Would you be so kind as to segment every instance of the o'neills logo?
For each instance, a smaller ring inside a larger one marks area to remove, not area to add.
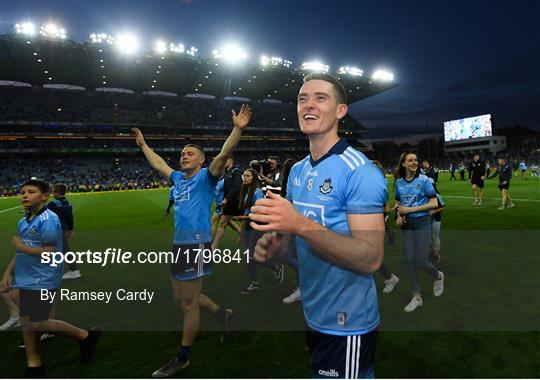
[[[322,376],[335,377],[339,377],[339,372],[334,369],[333,369],[326,371],[321,369],[321,370],[318,371],[318,374]]]

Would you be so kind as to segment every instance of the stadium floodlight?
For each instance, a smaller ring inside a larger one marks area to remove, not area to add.
[[[343,66],[339,68],[338,73],[339,74],[345,74],[353,76],[363,76],[363,70],[357,68],[355,67]]]
[[[116,40],[116,45],[118,49],[122,54],[131,55],[137,52],[139,47],[139,43],[137,38],[133,35],[128,33],[117,35]]]
[[[33,23],[29,22],[24,22],[19,24],[15,24],[15,30],[17,34],[21,34],[29,36],[34,36],[36,33],[35,25]]]
[[[261,65],[264,66],[272,65],[273,66],[283,66],[289,68],[292,63],[291,61],[282,59],[283,58],[277,57],[269,57],[265,55],[262,55],[260,61]]]
[[[229,63],[234,63],[242,61],[247,58],[247,54],[243,48],[236,44],[232,43],[225,45],[222,49],[218,50],[213,50],[212,54],[215,59],[221,59]]]
[[[101,44],[105,43],[110,45],[114,44],[114,37],[105,33],[93,33],[89,35],[90,39],[90,42],[94,44]]]
[[[374,80],[385,81],[393,81],[394,77],[395,76],[391,73],[387,71],[379,69],[380,70],[376,70],[372,76],[373,81]]]
[[[313,61],[311,62],[304,62],[301,67],[302,70],[317,72],[329,73],[328,72],[329,70],[329,66],[322,63],[318,61]]]
[[[159,54],[163,54],[167,52],[167,45],[164,41],[160,40],[159,40],[155,42],[154,47],[154,51]]]
[[[198,49],[192,46],[191,48],[186,51],[186,55],[187,54],[194,57],[197,55]]]
[[[66,33],[65,29],[59,26],[54,23],[49,23],[40,27],[40,33],[43,37],[47,38],[56,39],[65,39],[66,37]]]
[[[185,48],[183,44],[178,44],[170,43],[169,48],[170,51],[174,53],[185,53]]]

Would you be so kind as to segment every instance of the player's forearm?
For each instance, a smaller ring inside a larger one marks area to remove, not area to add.
[[[242,129],[234,127],[231,133],[224,143],[220,152],[214,159],[211,165],[211,171],[213,175],[218,176],[215,174],[221,174],[225,165],[226,161],[231,157],[234,150],[238,144],[242,133]]]
[[[410,207],[410,213],[420,212],[437,208],[437,199],[435,198],[431,198],[429,202],[425,204],[420,206]]]
[[[384,223],[381,230],[355,232],[355,237],[340,235],[311,220],[305,218],[297,234],[301,237],[309,244],[323,257],[345,268],[363,273],[372,273],[378,270],[382,262],[384,253]]]
[[[141,148],[146,158],[149,163],[155,170],[159,171],[164,174],[165,174],[166,170],[168,167],[168,165],[165,160],[151,149],[148,145],[145,145]]]
[[[23,244],[22,246],[18,247],[17,251],[32,255],[40,255],[44,252],[54,252],[56,248],[55,246],[37,247],[31,247]]]

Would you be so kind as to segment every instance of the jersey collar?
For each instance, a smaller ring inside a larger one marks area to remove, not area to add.
[[[334,154],[341,154],[350,146],[345,138],[340,138],[336,144],[324,155],[318,160],[317,161],[313,160],[313,159],[310,153],[310,162],[312,167],[314,167],[326,159]]]
[[[47,208],[45,205],[41,210],[37,212],[37,213],[32,220],[34,220],[41,214],[47,210]],[[31,215],[30,212],[26,212],[26,219],[27,223],[30,223],[31,221],[29,219]]]

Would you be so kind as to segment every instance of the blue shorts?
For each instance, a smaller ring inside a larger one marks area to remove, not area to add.
[[[362,335],[342,336],[325,334],[312,330],[306,331],[306,337],[311,356],[312,378],[345,378],[349,379],[360,378],[374,378],[374,366],[375,346],[377,331],[375,330]]]
[[[196,279],[213,273],[211,264],[212,256],[211,254],[212,250],[211,242],[204,243],[181,245],[173,245],[173,261],[170,265],[170,272],[172,277],[177,280],[184,281]],[[208,262],[206,264],[204,258],[206,256]]]

